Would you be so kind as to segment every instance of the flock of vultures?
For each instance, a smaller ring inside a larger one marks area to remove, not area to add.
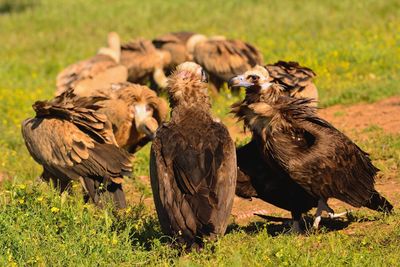
[[[363,207],[389,214],[394,207],[373,188],[378,170],[372,163],[369,155],[328,122],[318,116],[316,110],[318,94],[312,79],[316,76],[313,71],[294,62],[280,62],[264,65],[262,54],[251,44],[218,36],[213,37],[187,32],[165,34],[151,41],[139,38],[122,45],[116,33],[109,33],[107,47],[101,48],[95,56],[69,66],[57,75],[55,97],[47,101],[38,101],[32,105],[37,115],[22,122],[22,134],[30,154],[43,168],[42,179],[55,185],[63,192],[68,189],[72,180],[81,181],[86,199],[101,207],[108,201],[122,209],[127,206],[123,189],[123,177],[132,173],[132,155],[147,143],[152,141],[149,169],[156,210],[163,232],[188,248],[201,246],[204,239],[213,239],[225,233],[235,194],[244,198],[259,198],[280,208],[290,211],[293,219],[292,231],[301,232],[301,215],[317,207],[313,227],[318,228],[322,212],[326,211],[331,218],[338,216],[327,204],[328,198],[336,198],[355,207]],[[245,98],[236,103],[231,103],[231,112],[252,134],[251,141],[240,147],[236,147],[223,123],[211,115],[210,95],[215,95],[226,81],[232,90],[245,87]],[[170,110],[169,120],[167,101],[157,95],[167,93]]]

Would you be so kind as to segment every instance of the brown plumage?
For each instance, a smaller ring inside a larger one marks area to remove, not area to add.
[[[318,92],[313,80],[316,75],[312,70],[306,67],[300,66],[298,62],[289,61],[291,62],[279,61],[273,64],[267,64],[264,68],[268,71],[269,75],[269,82],[280,84],[290,96],[301,98],[299,97],[311,98],[317,101],[318,99]]]
[[[191,62],[187,62],[178,66],[176,70],[169,80],[168,90],[172,110],[170,122],[163,125],[158,131],[152,145],[150,163],[150,175],[155,204],[162,229],[165,234],[175,237],[179,243],[183,243],[190,247],[196,244],[201,244],[201,238],[207,238],[212,239],[225,232],[232,207],[236,180],[236,164],[235,147],[225,126],[213,120],[210,111],[210,104],[207,89],[206,77],[200,66]]]
[[[299,99],[282,95],[284,90],[281,86],[269,83],[267,77],[255,73],[234,78],[231,84],[246,87],[246,97],[243,101],[232,106],[232,111],[253,132],[253,137],[259,144],[264,160],[276,164],[295,182],[311,195],[326,204],[327,198],[334,197],[356,207],[364,206],[374,210],[390,212],[393,206],[374,189],[375,177],[378,169],[374,167],[367,153],[363,151],[347,137],[327,122],[316,115],[316,108],[310,106],[311,100],[307,99]]]
[[[152,140],[157,129],[166,118],[168,110],[167,104],[165,100],[157,96],[155,92],[146,86],[139,85],[126,82],[124,83],[114,84],[106,90],[102,90],[101,93],[105,94],[109,97],[101,102],[102,107],[98,111],[106,115],[112,124],[114,135],[119,146],[126,149],[131,153],[135,152]]]
[[[248,143],[236,149],[237,158],[238,174],[237,180],[236,193],[239,197],[251,199],[255,197],[281,208],[290,211],[294,222],[293,231],[300,233],[299,222],[303,213],[307,212],[318,205],[318,198],[311,195],[298,184],[291,179],[290,175],[281,168],[274,160],[263,156],[262,146],[259,142],[259,138],[255,138]]]
[[[88,96],[95,90],[106,87],[113,83],[123,82],[127,80],[127,69],[119,63],[120,61],[120,43],[119,36],[113,32],[108,35],[108,47],[104,48],[101,48],[95,56],[89,59],[71,65],[59,73],[56,80],[56,95],[60,95],[69,88],[73,88],[75,90],[75,94],[81,96]]]
[[[110,193],[116,205],[122,208],[126,205],[121,183],[124,175],[129,174],[132,170],[131,160],[129,154],[117,146],[110,123],[105,115],[98,112],[99,107],[98,102],[105,99],[101,97],[80,98],[75,96],[70,89],[51,101],[38,101],[32,106],[36,112],[36,117],[25,120],[22,124],[22,134],[28,149],[34,160],[43,166],[42,178],[47,181],[53,181],[55,185],[59,185],[61,192],[67,188],[71,180],[77,180],[81,182],[92,200],[98,205],[102,205],[100,196],[103,191]]]
[[[150,81],[153,84],[162,88],[166,87],[166,78],[163,71],[164,66],[170,64],[171,58],[169,53],[155,48],[151,41],[142,38],[138,38],[121,46],[121,64],[125,66],[128,70],[128,81],[134,83],[145,84]]]
[[[168,75],[180,64],[193,59],[189,52],[187,48],[187,43],[190,38],[195,35],[195,33],[189,32],[174,32],[172,33],[165,34],[153,39],[152,42],[156,48],[165,51],[169,53],[171,57],[171,61],[168,65],[164,65],[164,69]]]
[[[222,40],[217,38],[203,39],[199,38],[199,41],[189,45],[192,49],[193,57],[194,61],[202,66],[210,75],[210,81],[216,90],[217,90],[232,77],[243,73],[248,70],[257,65],[263,64],[263,59],[262,55],[253,45],[239,40]]]

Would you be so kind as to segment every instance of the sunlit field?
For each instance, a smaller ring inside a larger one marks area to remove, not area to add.
[[[116,30],[125,41],[140,36],[151,38],[167,32],[185,30],[246,40],[261,49],[266,63],[273,63],[278,60],[295,60],[317,72],[316,84],[319,90],[321,107],[328,108],[336,104],[348,105],[373,102],[400,94],[400,2],[395,0],[377,1],[201,1],[163,0],[147,1],[130,0],[110,1],[78,0],[74,1],[26,0],[0,0],[0,252],[0,266],[114,266],[153,265],[204,266],[313,266],[317,265],[336,266],[340,265],[363,266],[397,266],[400,260],[400,215],[383,216],[366,210],[356,210],[350,219],[352,231],[324,229],[318,232],[297,236],[271,231],[271,224],[258,217],[247,225],[231,225],[227,235],[212,243],[199,252],[183,253],[169,245],[170,239],[162,235],[154,209],[142,199],[152,197],[149,185],[138,177],[148,176],[149,144],[137,153],[134,163],[135,171],[133,178],[127,178],[128,192],[135,192],[135,197],[127,196],[130,208],[120,213],[114,213],[111,208],[99,209],[83,202],[80,187],[76,185],[73,193],[60,195],[52,188],[38,179],[42,168],[30,158],[20,133],[20,122],[34,114],[31,106],[35,100],[51,98],[55,90],[55,78],[58,72],[71,63],[92,56],[103,43],[108,32]],[[400,185],[400,133],[387,133],[378,127],[360,129],[360,134],[350,134],[361,147],[370,153],[375,165],[382,170],[379,178]],[[228,107],[241,96],[231,96],[229,90],[222,90],[221,94],[213,99],[213,112],[231,127],[235,126]]]

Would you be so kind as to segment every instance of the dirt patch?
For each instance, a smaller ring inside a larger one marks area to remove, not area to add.
[[[383,129],[385,133],[392,134],[400,134],[400,96],[396,96],[381,101],[369,104],[364,103],[348,106],[336,105],[319,111],[319,114],[325,119],[330,122],[336,127],[344,131],[354,130],[352,129],[361,130],[372,126],[377,126]]]

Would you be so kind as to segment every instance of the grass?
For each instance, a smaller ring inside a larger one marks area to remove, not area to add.
[[[124,41],[137,36],[152,37],[169,31],[188,30],[210,34],[223,34],[229,37],[245,39],[254,44],[263,52],[266,62],[273,62],[279,59],[295,60],[315,70],[322,106],[356,103],[362,101],[370,102],[400,93],[398,83],[400,76],[400,21],[400,3],[394,0],[380,1],[237,1],[184,1],[78,0],[74,1],[26,0],[13,1],[0,0],[1,49],[0,80],[0,178],[10,179],[0,187],[0,266],[23,265],[54,266],[77,265],[117,265],[130,266],[135,265],[224,266],[329,265],[390,266],[397,265],[400,257],[397,251],[400,238],[399,215],[380,217],[374,222],[354,222],[349,227],[351,231],[329,231],[308,236],[270,235],[270,224],[263,224],[250,233],[243,228],[236,229],[201,252],[181,255],[166,244],[167,238],[162,236],[153,209],[144,203],[135,203],[123,214],[113,214],[112,209],[99,210],[82,202],[80,192],[59,196],[51,187],[35,180],[41,169],[28,155],[20,134],[20,122],[33,114],[31,106],[35,100],[53,96],[56,74],[68,64],[93,55],[103,42],[108,31],[119,31]],[[400,153],[400,137],[387,135],[375,126],[364,130],[369,139],[355,139],[365,149],[370,152],[375,164],[383,170],[383,175],[399,179]],[[215,115],[223,119],[227,118],[228,106],[238,98],[225,92],[213,101]],[[135,162],[135,176],[148,175],[148,145],[138,153]],[[148,185],[135,178],[129,183],[145,196],[151,195]],[[355,213],[356,220],[362,220],[370,214]]]

